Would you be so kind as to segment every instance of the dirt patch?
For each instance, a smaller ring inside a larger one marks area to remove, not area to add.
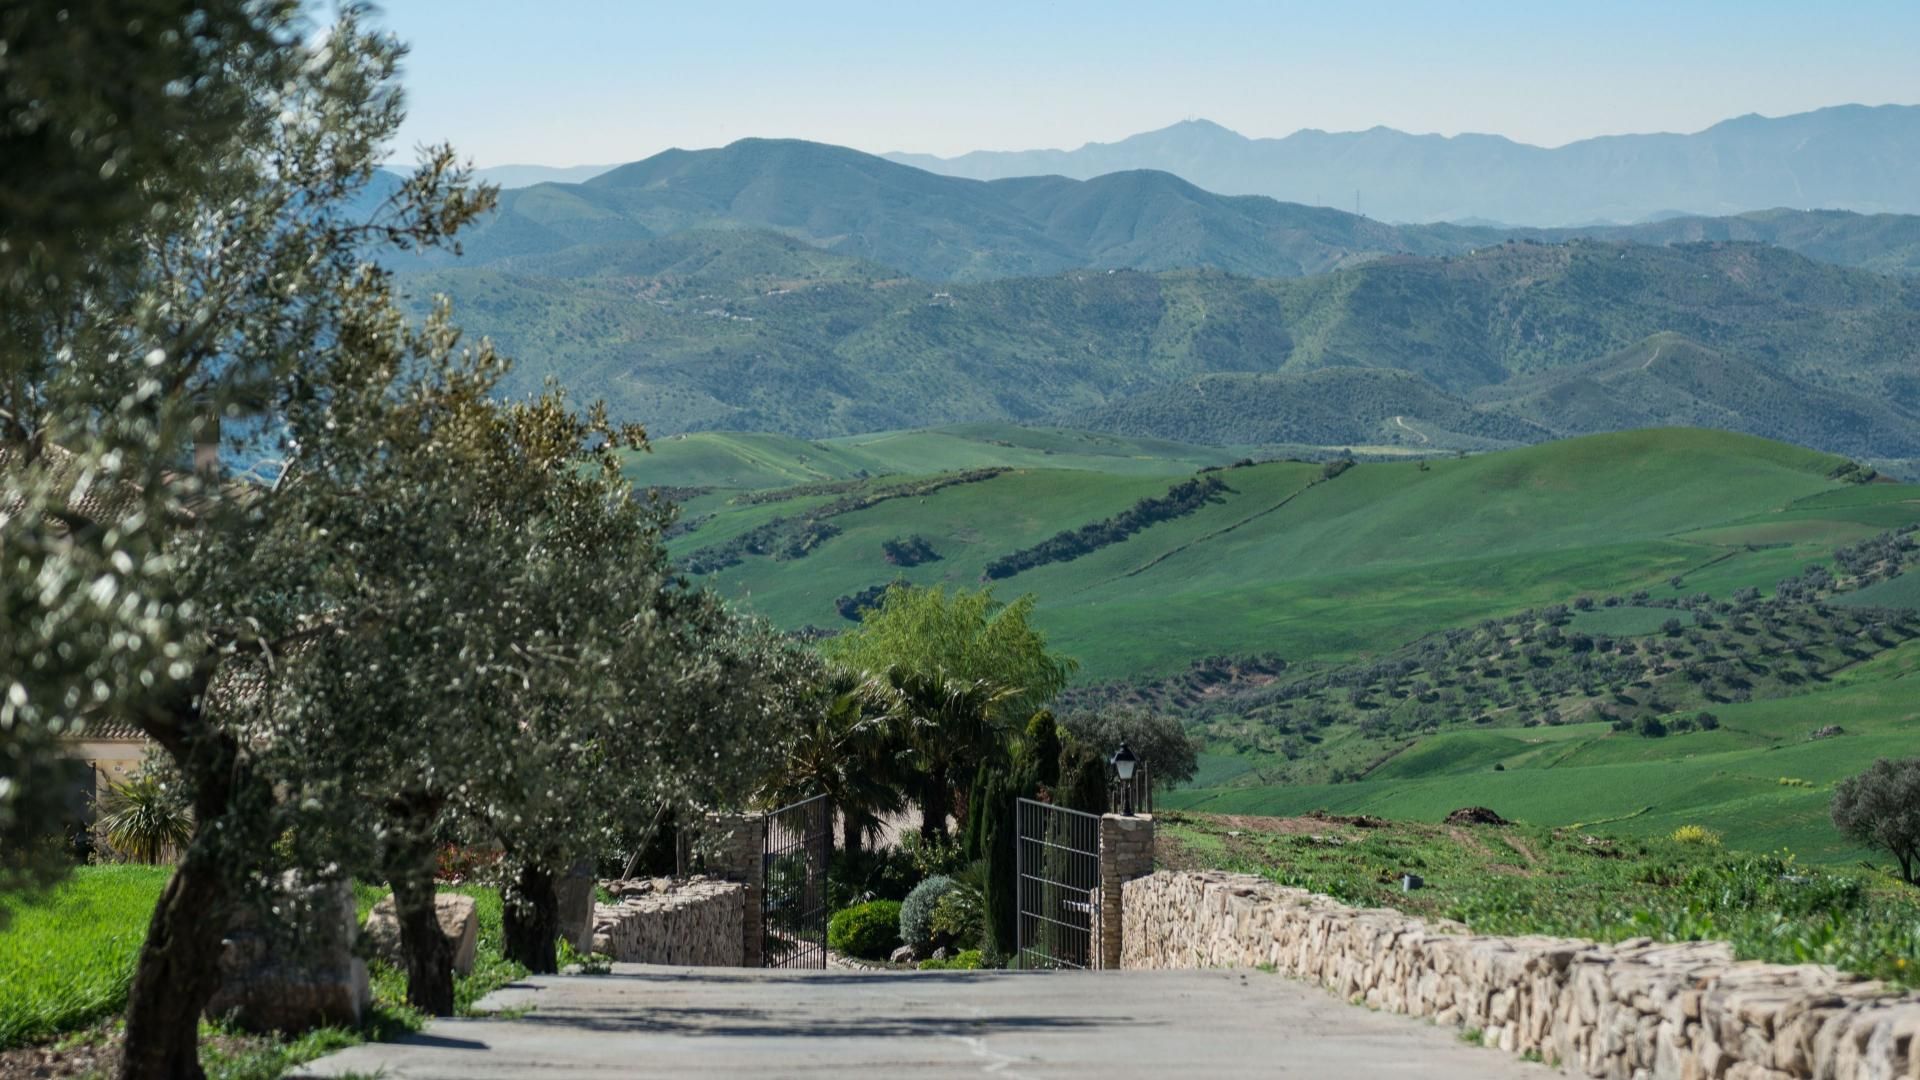
[[[1276,835],[1308,835],[1325,833],[1330,825],[1351,824],[1362,819],[1347,819],[1328,816],[1321,812],[1300,817],[1272,817],[1248,815],[1233,815],[1195,814],[1190,816],[1222,829]]]
[[[1504,826],[1512,824],[1492,810],[1484,807],[1465,807],[1454,811],[1447,815],[1443,822],[1448,825],[1469,826]]]
[[[1541,861],[1540,857],[1530,844],[1516,834],[1509,834],[1502,837],[1508,846],[1527,860],[1530,865],[1537,866]]]
[[[0,1052],[0,1080],[41,1080],[48,1078],[110,1076],[117,1072],[120,1062],[122,1037],[115,1024],[108,1023],[85,1033],[65,1036],[54,1042],[20,1047]]]
[[[1384,828],[1389,824],[1385,820],[1367,815],[1336,815],[1323,810],[1314,810],[1304,817],[1308,820],[1325,824],[1340,824],[1366,829]]]

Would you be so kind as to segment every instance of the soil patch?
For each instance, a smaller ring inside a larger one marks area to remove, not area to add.
[[[1478,825],[1503,826],[1512,824],[1492,810],[1484,807],[1468,807],[1454,810],[1445,817],[1444,823],[1449,825],[1470,826]]]

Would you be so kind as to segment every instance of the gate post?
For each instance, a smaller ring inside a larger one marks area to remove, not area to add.
[[[1128,816],[1110,813],[1102,816],[1100,823],[1099,852],[1100,891],[1097,912],[1098,968],[1111,970],[1121,967],[1122,947],[1122,888],[1125,882],[1152,873],[1154,857],[1154,822],[1150,815]]]
[[[745,885],[744,908],[742,922],[742,967],[757,968],[763,966],[764,834],[765,822],[761,816],[711,813],[705,817],[716,835],[715,868],[723,878]]]

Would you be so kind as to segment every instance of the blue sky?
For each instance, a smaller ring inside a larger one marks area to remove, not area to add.
[[[958,152],[1103,142],[1191,117],[1205,117],[1252,136],[1282,135],[1303,127],[1351,131],[1381,124],[1417,132],[1490,132],[1545,145],[1622,131],[1692,131],[1745,112],[1779,115],[1843,102],[1920,104],[1920,0],[1796,3],[1669,0],[1658,2],[1187,2],[870,3],[691,0],[663,3],[598,0],[384,0],[382,22],[414,46],[405,77],[412,111],[403,143],[449,140],[479,165],[612,163],[638,159],[666,148],[715,146],[746,136],[801,137],[879,151]]]

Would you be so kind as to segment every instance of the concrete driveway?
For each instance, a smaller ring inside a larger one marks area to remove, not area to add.
[[[534,977],[489,996],[481,1005],[515,1017],[443,1020],[401,1043],[360,1045],[307,1066],[300,1077],[384,1076],[398,1080],[488,1080],[531,1077],[846,1077],[1155,1078],[1268,1077],[1339,1078],[1418,1077],[1422,1080],[1546,1080],[1553,1072],[1461,1041],[1453,1030],[1345,1004],[1319,989],[1256,971],[1130,972],[795,972],[617,965],[612,976]]]

